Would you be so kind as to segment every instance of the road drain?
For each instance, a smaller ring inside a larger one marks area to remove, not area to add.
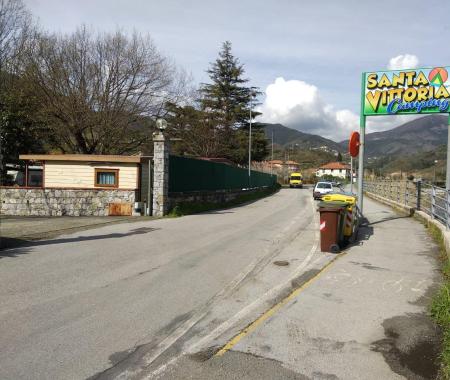
[[[289,264],[289,262],[287,261],[274,261],[273,264],[279,266],[288,266]]]

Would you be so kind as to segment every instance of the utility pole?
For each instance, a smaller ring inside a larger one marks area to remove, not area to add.
[[[250,118],[249,123],[249,138],[248,157],[248,168],[249,184],[250,186],[251,170],[251,152],[252,144],[251,140],[252,136],[252,99],[250,96],[250,107],[249,114]]]
[[[271,174],[273,174],[273,168],[274,152],[274,134],[272,129],[272,134],[271,138],[272,136],[271,147]]]

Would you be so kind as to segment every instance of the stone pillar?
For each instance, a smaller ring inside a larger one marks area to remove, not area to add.
[[[154,169],[153,182],[153,203],[152,208],[153,216],[161,217],[167,214],[169,204],[168,204],[169,170],[169,139],[162,132],[158,132],[153,136],[154,146],[154,164],[153,171]]]

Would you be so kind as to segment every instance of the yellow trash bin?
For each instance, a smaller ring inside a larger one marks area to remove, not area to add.
[[[349,195],[345,194],[341,194],[337,193],[338,194],[329,194],[322,197],[323,202],[330,202],[339,201],[347,203],[348,205],[346,209],[346,213],[343,228],[343,234],[345,238],[351,237],[353,233],[353,228],[356,218],[355,219],[356,206],[355,208],[356,200],[356,196]]]

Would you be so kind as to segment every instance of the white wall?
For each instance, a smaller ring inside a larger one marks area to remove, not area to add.
[[[138,189],[138,163],[99,163],[83,162],[61,161],[46,161],[44,172],[44,186],[50,188],[84,188],[88,189],[101,188],[95,186],[95,168],[112,169],[119,169],[119,189]]]
[[[325,175],[331,175],[335,177],[346,178],[349,176],[350,170],[344,169],[319,169],[316,174],[316,176],[321,177]]]

